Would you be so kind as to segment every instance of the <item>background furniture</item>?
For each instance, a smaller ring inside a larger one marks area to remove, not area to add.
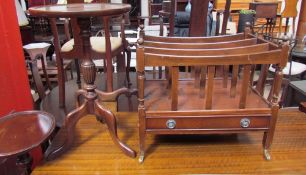
[[[99,37],[95,37],[97,36],[90,37],[91,52],[90,55],[91,59],[104,59],[106,64],[104,64],[106,68],[105,71],[107,76],[107,80],[106,84],[108,93],[113,91],[113,80],[112,76],[113,70],[112,65],[113,57],[117,57],[117,64],[119,72],[125,72],[128,83],[129,81],[129,75],[130,53],[130,49],[128,48],[128,44],[125,39],[124,30],[124,18],[122,18],[121,27],[121,31],[122,34],[121,38],[115,37],[111,37],[109,32],[104,32],[109,36]],[[82,53],[82,47],[83,43],[79,33],[80,28],[78,26],[76,19],[70,19],[72,30],[72,39],[69,38],[69,34],[66,34],[69,40],[61,46],[55,17],[50,20],[52,32],[54,36],[54,44],[56,55],[56,60],[58,67],[58,84],[60,88],[59,94],[60,106],[63,107],[65,106],[65,89],[63,63],[63,59],[78,59]],[[74,0],[70,1],[68,0],[68,4],[71,3],[78,3],[85,2],[82,0]],[[104,30],[109,27],[109,22],[107,25],[108,17],[106,22],[103,18]],[[125,53],[127,53],[127,68],[125,62]],[[105,47],[109,41],[110,48]]]
[[[255,0],[257,1],[251,0],[232,0],[231,5],[231,9],[230,7],[231,14],[230,14],[232,21],[238,24],[239,18],[239,11],[242,9],[249,9],[249,4],[253,2],[260,2],[264,3],[265,2],[270,2],[268,3],[274,2],[278,3],[278,7],[277,12],[280,13],[281,11],[282,4],[282,0]],[[215,8],[218,9],[223,8],[225,4],[226,0],[216,0]],[[262,19],[264,20],[259,20],[257,21],[261,24],[265,24],[266,23],[266,19]],[[275,32],[279,30],[278,25],[280,23],[276,23],[276,24]]]
[[[244,34],[217,37],[175,38],[170,37],[168,38],[161,37],[145,36],[143,30],[137,51],[138,96],[139,102],[138,110],[139,118],[139,132],[140,156],[139,161],[143,162],[146,150],[145,143],[147,134],[188,134],[237,133],[253,131],[260,131],[264,132],[263,143],[264,155],[267,160],[271,158],[269,152],[272,141],[279,108],[278,99],[282,78],[282,70],[287,62],[288,52],[288,45],[280,48],[276,45],[255,37],[249,34],[250,30],[248,27]],[[144,70],[146,66],[167,66],[171,71],[170,79],[163,79],[151,81],[147,79]],[[277,70],[274,79],[273,87],[270,92],[269,96],[266,100],[260,92],[265,85],[264,68],[268,63],[277,65]],[[202,66],[199,79],[184,78],[180,75],[179,66]],[[223,79],[215,77],[215,68],[219,65],[233,65],[232,73],[223,73]],[[262,65],[262,69],[259,80],[254,88],[252,85],[253,81],[251,70],[254,65]],[[238,78],[239,70],[239,66],[243,67],[241,72],[242,78]],[[231,82],[230,88],[226,88],[229,82]]]
[[[264,2],[251,2],[249,8],[256,11],[256,15],[255,13],[254,18],[253,31],[255,27],[262,24],[256,24],[257,19],[261,18],[266,19],[266,23],[261,26],[263,27],[259,27],[258,31],[255,32],[259,34],[259,35],[263,35],[264,37],[268,37],[273,35],[274,29],[275,28],[277,15],[278,3],[268,2],[270,3]]]
[[[30,58],[32,61],[36,59],[37,62],[37,67],[38,67],[42,68],[47,84],[51,89],[51,84],[48,78],[48,73],[47,75],[46,67],[47,61],[46,56],[48,49],[49,48],[51,44],[47,43],[32,43],[30,44],[24,45],[23,47],[28,54],[29,54]],[[42,58],[38,60],[37,57],[41,57]]]
[[[301,102],[305,102],[306,100],[306,80],[301,80],[303,81],[291,81],[289,84],[288,88],[288,92],[286,96],[285,103],[285,107],[291,107],[293,106],[298,107]]]
[[[81,36],[75,34],[75,44],[72,46],[76,56],[82,55],[80,57],[76,57],[82,60],[81,67],[85,83],[82,89],[77,91],[75,95],[76,98],[77,108],[68,114],[63,125],[55,137],[53,143],[46,152],[46,157],[49,159],[53,159],[60,155],[70,148],[73,142],[75,133],[74,130],[76,124],[81,118],[88,114],[92,114],[96,115],[97,120],[107,124],[110,134],[115,144],[120,148],[122,152],[131,157],[135,157],[136,153],[125,144],[119,140],[117,133],[117,124],[116,119],[113,113],[102,105],[100,101],[107,100],[115,101],[118,96],[124,93],[130,96],[131,92],[126,88],[122,88],[110,93],[103,92],[96,89],[95,81],[96,75],[96,69],[91,56],[90,19],[90,17],[95,17],[99,16],[103,17],[105,34],[105,41],[106,59],[109,63],[111,60],[111,49],[110,40],[109,21],[110,17],[122,15],[130,10],[130,5],[122,4],[93,3],[91,4],[78,4],[56,5],[30,8],[29,10],[32,15],[37,16],[45,16],[51,18],[51,24],[55,39],[55,45],[57,55],[63,54],[59,50],[59,43],[57,37],[56,38],[57,33],[55,25],[55,18],[57,17],[70,18],[76,30],[77,29]],[[58,66],[60,65],[62,60],[57,57]],[[58,140],[63,140],[62,144],[58,145]],[[81,101],[80,96],[84,99]]]
[[[297,7],[298,0],[285,0],[285,7],[283,11],[282,11],[280,15],[279,32],[281,35],[282,31],[282,19],[285,18],[286,18],[285,32],[283,33],[286,35],[288,31],[289,23],[289,19],[292,18],[292,34],[295,35],[295,22],[297,14],[298,14]]]
[[[24,111],[10,114],[0,119],[0,140],[2,141],[0,145],[0,163],[4,163],[6,159],[16,156],[18,155],[16,165],[20,170],[18,174],[31,174],[32,159],[29,154],[29,151],[36,147],[41,145],[45,141],[46,141],[51,134],[55,126],[55,120],[53,116],[45,112],[39,111]],[[1,172],[4,174],[11,174],[15,171],[12,169],[6,171],[8,172]]]
[[[35,85],[36,91],[38,92],[39,98],[37,102],[35,98],[34,96],[35,92],[35,90],[32,94],[35,109],[39,109],[39,104],[41,99],[42,99],[49,93],[52,88],[48,75],[46,68],[46,62],[47,62],[46,58],[46,54],[50,44],[46,43],[31,43],[33,44],[28,44],[22,47],[29,53],[31,59],[27,61],[28,65],[30,69],[32,78]],[[42,73],[45,79],[47,89],[43,84],[43,82],[39,72],[39,66],[42,70]]]
[[[170,12],[165,12],[161,11],[159,15],[165,16],[170,19],[169,20],[169,36],[174,36],[174,31],[176,27],[179,29],[181,24],[183,27],[181,28],[185,28],[187,22],[188,30],[188,36],[206,36],[207,34],[207,28],[211,28],[213,27],[208,25],[212,25],[212,17],[209,11],[210,0],[200,1],[202,0],[195,0],[191,1],[191,8],[190,17],[188,12],[179,12],[179,2],[181,1],[173,0],[171,2],[171,8]],[[217,15],[216,34],[218,36],[219,32],[220,12],[224,13],[223,17],[222,32],[220,33],[224,34],[226,33],[227,22],[229,17],[229,12],[231,1],[232,0],[227,0],[226,4],[223,8],[218,10]],[[210,35],[211,31],[209,34]]]

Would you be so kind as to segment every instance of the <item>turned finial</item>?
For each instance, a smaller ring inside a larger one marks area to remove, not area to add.
[[[245,24],[244,35],[245,33],[245,38],[247,38],[247,35],[251,33],[251,23],[250,22],[246,22]]]
[[[138,44],[141,45],[144,43],[144,38],[143,40],[144,36],[144,33],[145,35],[144,30],[144,25],[140,25],[139,28],[140,28],[139,35],[139,39],[137,41]]]

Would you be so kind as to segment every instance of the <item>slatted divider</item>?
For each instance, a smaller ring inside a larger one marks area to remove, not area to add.
[[[146,47],[154,47],[158,48],[160,44],[164,44],[163,45],[164,48],[181,49],[203,49],[222,48],[226,48],[243,46],[247,46],[257,44],[257,39],[255,38],[252,38],[248,39],[234,41],[226,42],[206,43],[178,43],[180,42],[172,43],[161,42],[149,41],[145,41],[143,46]]]
[[[179,67],[177,66],[173,67],[172,68],[172,77],[171,94],[171,110],[173,111],[177,111],[178,109],[178,87],[179,71]]]
[[[203,66],[201,69],[200,80],[200,98],[204,98],[205,96],[205,90],[206,82],[207,70],[207,66]]]
[[[205,94],[206,94],[205,109],[212,109],[212,98],[213,94],[214,80],[215,70],[215,66],[208,66],[208,77],[206,89]]]
[[[237,83],[238,79],[239,65],[233,65],[232,75],[231,84],[230,93],[230,97],[235,97],[236,95]]]
[[[241,89],[240,99],[239,103],[239,107],[240,109],[244,109],[246,107],[246,103],[247,93],[249,88],[250,82],[251,66],[252,65],[243,65],[243,77]]]

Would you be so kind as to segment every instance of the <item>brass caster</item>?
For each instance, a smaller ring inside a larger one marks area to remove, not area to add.
[[[271,160],[271,156],[268,150],[266,149],[264,149],[264,155],[266,160],[270,161]]]
[[[141,165],[144,161],[144,153],[140,153],[139,160],[138,160],[140,164],[141,162]]]

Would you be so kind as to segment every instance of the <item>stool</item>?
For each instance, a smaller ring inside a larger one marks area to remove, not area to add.
[[[55,127],[55,118],[51,114],[41,111],[24,111],[10,114],[1,118],[0,119],[0,141],[1,139],[0,148],[0,164],[4,163],[8,159],[17,156],[16,164],[20,171],[23,172],[19,174],[31,174],[31,169],[32,159],[29,154],[32,149],[40,145],[49,138]],[[11,170],[5,170],[8,174],[12,174],[15,170],[9,169]]]

